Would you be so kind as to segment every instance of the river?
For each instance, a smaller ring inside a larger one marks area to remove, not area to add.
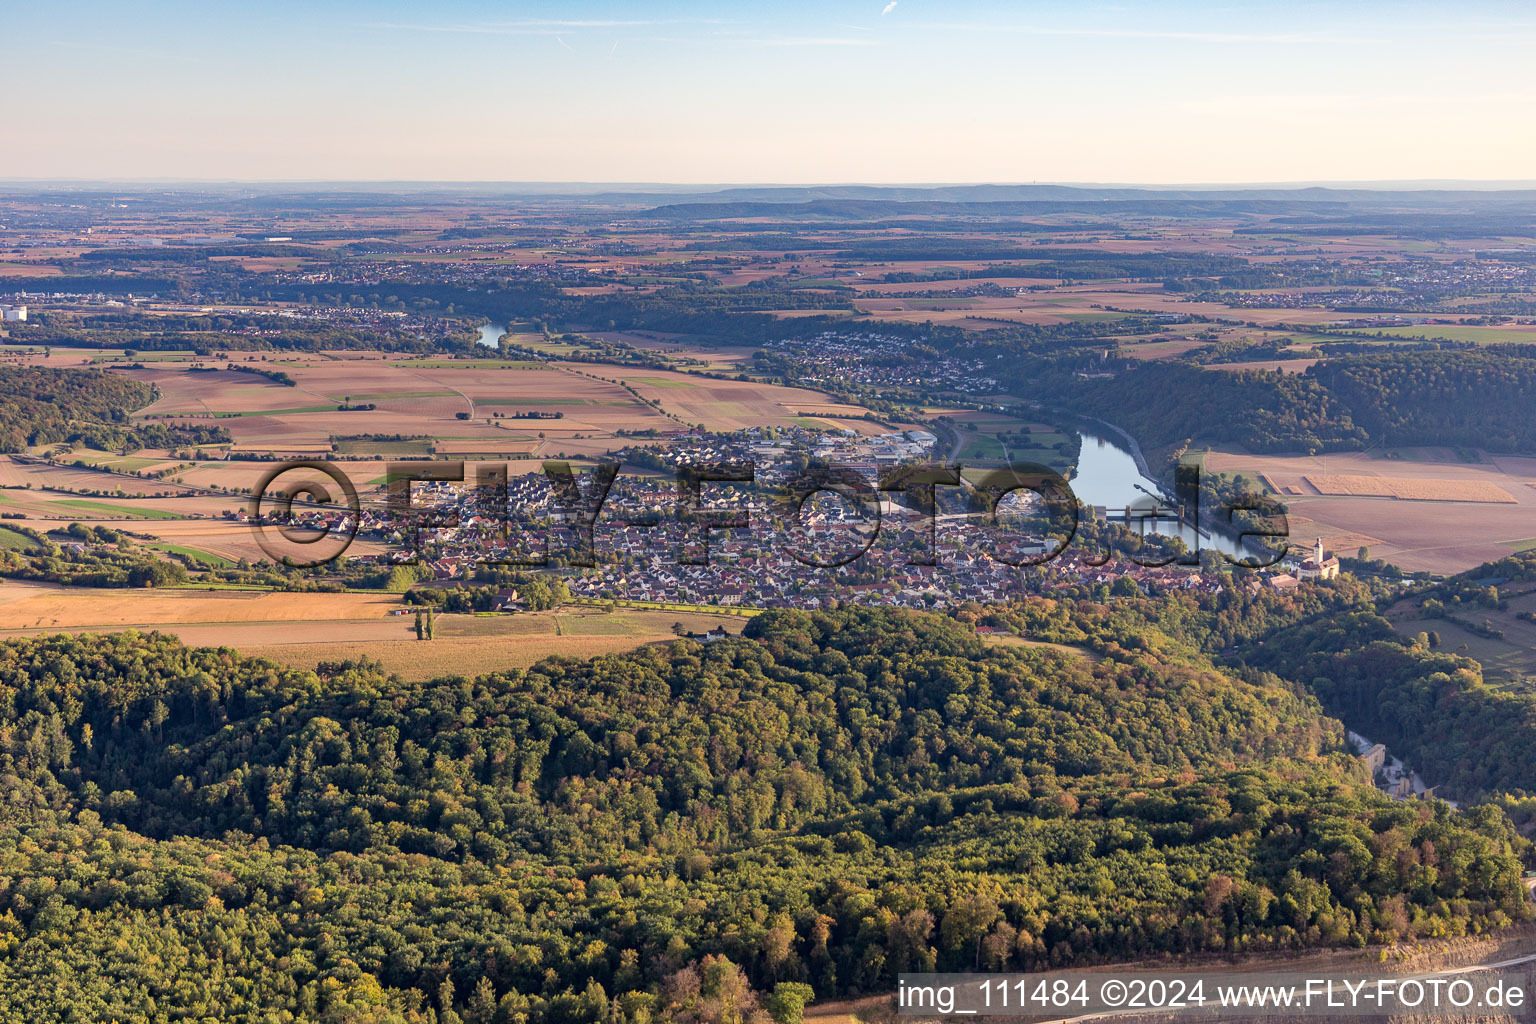
[[[1075,475],[1070,482],[1073,491],[1084,504],[1117,509],[1129,507],[1151,509],[1160,497],[1165,506],[1175,505],[1159,485],[1141,472],[1132,453],[1118,442],[1084,432]],[[1193,529],[1174,520],[1154,523],[1152,533],[1180,536],[1189,547],[1211,547],[1235,557],[1248,555],[1267,561],[1269,556],[1247,544],[1240,547],[1229,537],[1215,532],[1198,540]],[[499,349],[499,339],[508,329],[503,325],[491,323],[480,326],[478,344],[494,349]]]
[[[504,325],[494,324],[487,324],[478,327],[479,335],[477,343],[492,349],[499,349],[499,338],[508,331]]]
[[[1159,503],[1168,508],[1176,507],[1176,503],[1159,485],[1141,472],[1131,452],[1115,441],[1084,432],[1075,475],[1070,482],[1072,490],[1083,504],[1114,509],[1130,508],[1150,510]],[[1240,546],[1230,537],[1216,532],[1197,538],[1193,528],[1170,519],[1161,521],[1143,520],[1150,524],[1148,531],[1167,536],[1178,536],[1191,548],[1201,547],[1214,548],[1233,557],[1251,556],[1265,562],[1272,558],[1246,542]],[[1212,511],[1202,509],[1202,516],[1212,515]]]

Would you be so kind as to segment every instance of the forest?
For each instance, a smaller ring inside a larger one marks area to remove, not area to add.
[[[1396,630],[1381,611],[1402,594],[1391,588],[1379,592],[1348,575],[1289,595],[1230,586],[1212,594],[1117,598],[1113,605],[1095,602],[1085,593],[1070,615],[1067,603],[1034,600],[993,607],[973,606],[965,612],[979,621],[1052,642],[1083,645],[1094,651],[1113,653],[1150,638],[1167,650],[1210,657],[1230,672],[1254,682],[1280,678],[1320,701],[1324,711],[1383,744],[1440,787],[1442,795],[1466,802],[1512,795],[1524,799],[1536,794],[1536,696],[1486,683],[1478,661],[1442,647],[1430,632],[1407,635]],[[1410,600],[1434,605],[1474,607],[1497,597],[1483,581],[1536,579],[1536,553],[1526,551],[1415,592]]]
[[[1486,683],[1478,661],[1439,647],[1439,638],[1428,631],[1409,636],[1397,632],[1371,601],[1333,601],[1328,614],[1300,618],[1285,627],[1284,643],[1255,644],[1240,656],[1245,664],[1303,681],[1332,713],[1347,718],[1461,799],[1536,795],[1536,696]],[[1452,607],[1497,599],[1497,590],[1479,582],[1490,579],[1525,580],[1536,578],[1536,553],[1525,552],[1485,565],[1417,593],[1411,600]]]
[[[191,427],[130,423],[130,413],[155,401],[155,391],[150,385],[115,374],[93,370],[0,366],[0,452],[25,452],[29,446],[66,442],[108,451],[229,441],[228,432],[221,427]]]
[[[1308,372],[1335,400],[1350,410],[1355,423],[1383,444],[1466,446],[1500,452],[1529,452],[1536,444],[1536,426],[1529,413],[1536,404],[1536,345],[1500,345],[1473,351],[1443,352],[1412,352],[1359,356],[1321,361]]]
[[[1355,422],[1348,407],[1313,377],[1257,371],[1226,372],[1206,370],[1174,361],[1157,361],[1123,371],[1112,377],[1065,384],[1059,392],[1071,408],[1110,420],[1153,449],[1170,448],[1189,440],[1239,444],[1255,452],[1309,452],[1361,448],[1369,439],[1368,433]]]
[[[1360,449],[1372,444],[1465,446],[1506,453],[1529,452],[1536,443],[1536,432],[1527,413],[1536,403],[1536,345],[1496,345],[1470,351],[1398,351],[1328,356],[1298,375],[1267,371],[1211,372],[1173,361],[1130,364],[1111,377],[1077,381],[1061,373],[1055,390],[1066,407],[1112,420],[1153,449],[1173,448],[1185,441],[1240,445],[1254,452],[1316,452]]]
[[[1440,803],[1389,803],[1342,748],[1342,729],[1302,690],[1272,675],[1221,671],[1196,642],[1219,633],[1201,608],[1169,609],[1169,634],[1133,609],[1042,599],[993,613],[1079,640],[1083,651],[991,645],[974,631],[975,612],[770,612],[752,619],[743,636],[702,646],[687,639],[587,661],[557,659],[495,675],[406,684],[365,661],[323,664],[312,674],[148,634],[19,638],[0,642],[0,951],[0,994],[34,1021],[179,1019],[488,1022],[795,1021],[805,998],[889,991],[899,970],[1032,969],[1161,953],[1235,953],[1481,933],[1530,916],[1520,870],[1531,846],[1494,805],[1459,814]],[[1140,624],[1102,639],[1123,614]]]
[[[461,348],[475,333],[457,321],[445,320],[442,335],[428,339],[402,326],[342,325],[266,315],[241,314],[148,316],[134,313],[100,313],[77,317],[51,317],[44,312],[35,319],[11,328],[12,344],[140,351],[189,351],[205,357],[233,351],[288,351],[357,350],[431,353],[456,344]],[[371,301],[392,310],[402,305],[394,295],[383,295]]]

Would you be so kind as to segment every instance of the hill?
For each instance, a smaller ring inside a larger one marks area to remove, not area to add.
[[[1527,915],[1515,832],[1499,811],[1388,803],[1372,790],[1313,701],[1276,680],[1239,680],[1156,635],[1093,661],[1044,648],[987,646],[964,623],[927,613],[764,613],[743,636],[464,679],[402,684],[365,663],[325,664],[317,675],[141,634],[11,640],[0,646],[0,769],[8,788],[0,828],[0,988],[39,1020],[183,1017],[413,1021],[725,1020],[783,984],[808,984],[822,997],[888,989],[899,970],[1080,964],[1162,951],[1251,950],[1362,943],[1496,928]]]

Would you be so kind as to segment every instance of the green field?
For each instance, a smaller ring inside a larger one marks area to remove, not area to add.
[[[958,456],[960,461],[980,459],[991,460],[1003,460],[1007,454],[1002,444],[994,435],[977,432],[962,432],[963,443]]]
[[[1282,337],[1286,337],[1294,346],[1309,346],[1332,341],[1337,342],[1338,338],[1326,335],[1303,332],[1280,332]],[[1272,336],[1266,334],[1266,338]]]
[[[119,472],[133,472],[166,462],[168,460],[128,456],[122,456],[106,453],[86,452],[88,453],[74,453],[66,458],[67,463],[81,462],[91,466],[100,467]]]
[[[142,544],[151,549],[181,556],[190,561],[196,562],[211,568],[226,568],[235,565],[234,561],[219,555],[199,549],[173,544],[160,542]]]
[[[904,311],[910,310],[939,311],[969,308],[977,304],[977,299],[966,297],[952,297],[954,298],[903,299],[901,305],[894,307],[895,310]]]
[[[1420,325],[1414,326],[1379,328],[1347,328],[1346,333],[1368,340],[1378,335],[1385,335],[1383,341],[1389,341],[1391,336],[1431,339],[1444,339],[1483,345],[1507,343],[1536,343],[1536,329],[1512,327],[1489,327],[1449,325]]]
[[[207,358],[198,355],[190,350],[163,350],[147,352],[135,350],[132,360],[138,362],[176,362]],[[125,349],[107,349],[93,350],[68,350],[84,353],[89,352],[94,363],[128,359]]]
[[[1015,463],[1024,461],[1033,462],[1061,470],[1073,467],[1076,454],[1075,450],[1065,455],[1055,447],[1070,440],[1065,435],[1052,433],[1036,433],[1031,435],[1029,444],[1015,444],[1010,442],[1007,447],[1007,458]]]
[[[1481,635],[1445,618],[1421,616],[1413,609],[1413,599],[1408,598],[1389,609],[1387,615],[1399,634],[1411,637],[1420,632],[1434,631],[1440,635],[1442,650],[1471,657],[1481,665],[1485,681],[1496,686],[1513,686],[1526,690],[1536,679],[1536,626],[1519,618],[1520,613],[1536,612],[1536,588],[1528,584],[1512,584],[1500,590],[1508,606],[1502,610],[1469,606],[1457,610],[1457,618],[1474,625],[1485,622],[1504,634],[1503,638]],[[1526,543],[1536,546],[1535,539]]]
[[[577,344],[554,340],[546,340],[541,334],[525,333],[513,333],[508,339],[508,344],[546,354],[559,355],[571,353],[581,347]]]
[[[171,520],[185,518],[184,516],[158,509],[134,507],[80,499],[70,499],[55,502],[51,504],[101,514],[103,518],[118,517]]]
[[[749,607],[735,607],[673,602],[660,602],[626,599],[620,599],[612,602],[617,608],[654,609],[752,617],[761,614],[763,610]],[[599,599],[575,598],[568,603],[572,606],[605,606],[610,602]]]
[[[14,530],[4,527],[0,527],[0,548],[20,552],[30,552],[38,550],[39,546],[35,540]]]

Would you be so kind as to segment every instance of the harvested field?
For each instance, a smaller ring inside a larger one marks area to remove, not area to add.
[[[852,428],[866,434],[880,434],[887,428],[860,418],[868,413],[863,407],[841,403],[820,392],[751,381],[724,380],[649,369],[628,374],[619,368],[604,366],[594,372],[628,384],[645,400],[656,402],[662,410],[687,424],[700,423],[710,430],[736,430],[754,426],[789,426],[802,414],[846,419]],[[669,425],[674,428],[679,424],[674,420]]]
[[[105,521],[77,516],[73,519],[87,525],[103,525],[118,529],[124,529],[135,535],[150,536],[160,543],[188,548],[234,561],[244,558],[254,562],[271,559],[257,542],[253,528],[246,524],[220,518],[165,520]],[[380,553],[385,547],[380,542],[358,536],[347,549],[352,556]],[[58,527],[60,523],[31,523],[35,527]]]
[[[176,480],[201,488],[240,491],[255,487],[260,480],[278,466],[275,461],[230,459],[226,460],[200,462],[176,475]],[[329,466],[343,473],[361,491],[366,490],[370,480],[383,475],[388,464],[385,460],[328,461]],[[247,499],[244,495],[232,494],[226,500],[231,508],[242,507]]]
[[[20,459],[8,455],[0,457],[0,488],[55,488],[62,491],[85,492],[121,492],[127,495],[176,495],[190,493],[189,489],[171,481],[141,478],[114,473]]]
[[[236,591],[89,589],[30,583],[0,582],[0,637],[60,632],[162,631],[190,645],[232,647],[246,654],[268,657],[295,667],[312,669],[321,661],[366,657],[381,661],[387,669],[412,680],[450,674],[473,675],[531,665],[551,655],[585,658],[675,639],[674,623],[693,633],[719,627],[738,633],[747,618],[686,611],[568,607],[559,611],[510,615],[438,615],[434,641],[416,640],[413,614],[389,614],[406,606],[398,595],[265,593]]]
[[[1504,556],[1536,532],[1536,489],[1527,485],[1536,478],[1536,458],[1483,454],[1481,462],[1461,462],[1449,451],[1424,449],[1406,453],[1356,453],[1322,456],[1261,456],[1211,451],[1206,460],[1208,471],[1259,477],[1288,504],[1292,536],[1307,541],[1321,535],[1327,545],[1347,555],[1367,543],[1373,557],[1384,558],[1408,570],[1452,574]],[[1369,482],[1354,485],[1367,493],[1319,494],[1310,481],[1332,477],[1363,478]]]
[[[470,676],[528,666],[551,656],[587,658],[677,639],[672,624],[680,622],[685,630],[700,632],[719,626],[738,633],[747,619],[698,613],[626,609],[611,613],[581,608],[567,608],[556,612],[490,616],[442,615],[435,618],[436,639],[418,642],[414,635],[414,616],[397,616],[384,621],[391,633],[364,639],[338,635],[334,628],[329,639],[304,639],[282,643],[251,643],[239,638],[224,641],[247,653],[267,657],[300,668],[312,668],[321,661],[366,657],[381,661],[387,670],[412,680],[448,675]]]
[[[1385,497],[1417,501],[1454,501],[1514,504],[1518,502],[1507,490],[1486,481],[1458,481],[1319,474],[1303,478],[1319,494]]]
[[[211,496],[192,493],[169,498],[124,496],[118,497],[78,497],[69,493],[46,492],[28,496],[39,516],[51,518],[117,520],[167,520],[204,517],[218,517],[227,509],[244,506],[246,498],[238,496]],[[12,491],[12,495],[23,493]]]
[[[227,591],[66,588],[52,585],[7,581],[0,585],[0,630],[33,629],[152,629],[174,624],[285,623],[384,617],[390,609],[402,606],[398,595],[276,593]],[[268,642],[283,638],[280,632],[273,632]]]
[[[1314,494],[1319,493],[1307,483],[1304,490],[1303,484],[1290,481],[1282,482],[1278,481],[1269,474],[1259,472],[1258,477],[1267,490],[1275,494],[1284,495],[1291,495]]]
[[[472,360],[332,359],[319,356],[262,365],[287,373],[295,383],[291,388],[250,373],[226,370],[196,371],[184,366],[159,365],[119,372],[156,384],[162,395],[143,415],[201,424],[215,422],[232,432],[238,451],[301,456],[329,452],[331,436],[372,434],[472,438],[503,435],[510,419],[519,432],[544,433],[551,437],[596,433],[610,437],[619,429],[667,429],[678,425],[616,383],[552,364]],[[510,414],[520,411],[560,412],[560,419],[513,421]]]
[[[761,425],[789,426],[808,414],[866,434],[884,429],[863,419],[868,410],[836,401],[817,391],[657,370],[564,363],[450,360],[328,358],[324,353],[262,363],[235,355],[234,366],[244,358],[254,369],[283,371],[294,381],[291,387],[239,369],[195,370],[186,364],[157,363],[116,371],[156,385],[161,397],[140,415],[172,422],[220,425],[234,436],[233,453],[302,458],[329,454],[334,436],[383,435],[438,438],[437,454],[493,455],[600,454],[616,447],[618,430],[669,433],[698,422],[718,431]],[[349,454],[374,453],[349,442]],[[524,418],[518,413],[541,413],[549,418]]]
[[[493,439],[477,440],[444,440],[436,442],[433,446],[435,454],[442,456],[488,455],[504,455],[514,458],[525,459],[539,454],[545,443],[537,438],[508,437],[504,442]]]
[[[630,650],[643,644],[671,638],[669,634],[634,637],[549,636],[543,637],[513,636],[490,639],[474,638],[442,638],[427,642],[415,641],[414,635],[401,639],[348,642],[237,645],[245,654],[268,658],[296,668],[312,669],[321,661],[367,658],[381,662],[386,670],[411,681],[450,675],[472,676],[530,666],[550,656],[584,658]]]
[[[334,449],[330,442],[298,443],[289,442],[278,445],[252,444],[234,444],[230,448],[231,455],[242,455],[275,456],[301,458],[313,458],[326,455]]]

